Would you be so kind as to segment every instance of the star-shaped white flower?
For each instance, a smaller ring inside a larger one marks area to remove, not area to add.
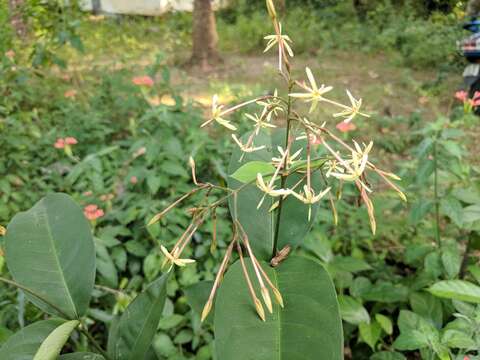
[[[257,136],[261,128],[276,128],[276,126],[268,122],[269,121],[271,116],[269,115],[272,113],[268,113],[266,116],[264,112],[260,117],[257,113],[253,115],[246,113],[248,114],[245,114],[246,117],[251,120],[255,123],[255,127],[254,131]]]
[[[304,93],[293,93],[289,94],[289,96],[302,99],[307,102],[312,102],[309,112],[313,112],[316,108],[318,102],[324,100],[323,95],[327,93],[333,89],[333,87],[322,84],[319,89],[316,82],[311,70],[307,67],[306,72],[308,79],[310,83],[310,86],[303,84],[302,87],[308,92]]]
[[[305,204],[309,205],[308,219],[310,222],[311,216],[311,205],[321,200],[331,189],[331,187],[329,187],[322,191],[318,194],[315,194],[315,191],[310,187],[306,185],[304,185],[303,193],[300,193],[292,192],[292,195]]]
[[[237,129],[230,121],[222,118],[222,116],[226,113],[224,112],[223,111],[223,105],[218,105],[218,96],[219,95],[215,94],[212,99],[211,116],[211,118],[202,124],[201,127],[203,127],[209,124],[214,121],[223,126],[233,131]]]
[[[247,153],[251,153],[256,151],[261,150],[265,148],[265,145],[260,146],[256,147],[253,146],[253,142],[252,140],[252,144],[248,145],[247,143],[246,145],[241,142],[235,134],[232,134],[232,137],[236,144],[238,145],[242,152]]]
[[[300,149],[292,155],[286,154],[286,150],[285,150],[280,146],[278,146],[277,149],[280,154],[280,157],[273,157],[272,160],[274,166],[282,166],[285,162],[284,158],[285,159],[286,159],[287,168],[291,166],[296,160],[302,151],[302,149]]]
[[[282,32],[282,26],[280,22],[279,25],[279,34],[274,34],[265,36],[264,39],[269,41],[268,42],[264,51],[265,52],[266,52],[272,48],[275,44],[279,44],[279,53],[281,50],[281,44],[285,48],[289,56],[292,57],[294,56],[293,52],[290,45],[289,46],[289,42],[292,43],[292,41],[288,35],[283,35]]]
[[[179,254],[178,253],[178,248],[171,253],[162,245],[161,246],[161,250],[164,255],[165,255],[166,259],[167,262],[171,264],[168,270],[169,272],[173,267],[175,265],[182,267],[184,267],[188,264],[194,263],[196,261],[192,259],[182,259],[178,258]]]
[[[368,156],[373,146],[372,140],[368,145],[364,145],[363,151],[358,143],[354,141],[355,150],[352,151],[351,159],[342,163],[345,168],[345,172],[338,172],[334,171],[330,172],[330,176],[343,180],[348,181],[354,181],[359,179],[365,170],[368,162]],[[368,191],[370,191],[366,185],[361,182],[362,186]]]
[[[291,194],[291,190],[287,189],[275,189],[274,180],[275,182],[275,176],[271,179],[269,183],[265,183],[265,182],[261,173],[257,173],[257,180],[256,184],[259,189],[266,194],[264,194],[264,195],[257,206],[257,209],[261,207],[266,196],[267,195],[269,195],[273,197],[277,197]]]
[[[358,115],[366,117],[370,117],[370,115],[360,112],[360,110],[362,103],[362,99],[356,100],[348,90],[346,91],[351,103],[351,107],[347,107],[342,111],[332,115],[335,117],[344,117],[343,123],[348,123],[357,115]]]

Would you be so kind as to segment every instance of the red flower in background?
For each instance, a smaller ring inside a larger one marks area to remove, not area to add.
[[[336,128],[343,133],[352,131],[356,129],[356,127],[354,123],[342,121],[336,125]]]
[[[64,96],[66,98],[73,98],[77,95],[77,91],[73,89],[72,89],[65,91]]]
[[[104,212],[102,209],[98,208],[98,206],[94,204],[90,204],[84,207],[84,214],[87,219],[91,221],[94,221],[99,218],[104,216]]]
[[[142,76],[132,77],[132,83],[139,86],[144,86],[151,87],[154,85],[154,81],[150,76],[146,75]]]

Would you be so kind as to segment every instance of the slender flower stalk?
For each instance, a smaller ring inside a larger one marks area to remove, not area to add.
[[[228,265],[228,263],[231,257],[233,247],[237,241],[237,233],[235,232],[232,240],[228,247],[217,274],[208,299],[203,309],[201,317],[201,322],[203,322],[207,317],[213,305],[213,301],[215,297],[216,292],[226,270]]]
[[[256,294],[245,263],[242,248],[241,250],[241,246],[237,241],[237,252],[238,252],[241,265],[250,295],[255,306],[257,313],[261,319],[262,321],[266,321],[265,312],[261,303],[258,298]]]

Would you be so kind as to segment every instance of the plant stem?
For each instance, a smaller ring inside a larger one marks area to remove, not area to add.
[[[441,247],[440,228],[440,218],[439,205],[438,182],[438,167],[437,156],[438,158],[437,149],[437,141],[436,138],[433,144],[433,150],[434,172],[434,199],[435,207],[436,237],[436,241],[439,248]]]
[[[276,256],[277,250],[281,216],[283,204],[283,197],[280,197],[275,227],[275,231],[272,252],[272,258]],[[288,96],[287,111],[286,116],[287,122],[285,140],[285,151],[288,151],[289,146],[289,140],[291,123],[290,119],[291,107],[291,101],[292,101],[290,96]],[[288,175],[282,174],[281,179],[281,188],[284,188]],[[288,94],[290,94],[294,84],[294,82],[290,80],[288,88]],[[289,154],[286,155],[284,162],[284,170],[285,172],[288,162]],[[309,141],[308,137],[306,141]]]
[[[95,339],[89,332],[86,326],[82,322],[82,326],[79,329],[81,333],[85,335],[87,338],[92,344],[100,353],[105,359],[106,360],[111,360],[110,356],[109,355],[99,344]]]
[[[465,275],[467,269],[468,263],[468,259],[469,255],[472,245],[474,234],[470,231],[467,235],[467,240],[465,250],[462,261],[459,276],[460,279],[463,279]]]

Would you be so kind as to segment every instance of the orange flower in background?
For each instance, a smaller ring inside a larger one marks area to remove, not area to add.
[[[135,176],[131,176],[130,181],[131,184],[137,184],[138,182],[138,178]]]
[[[15,56],[15,51],[11,49],[9,50],[6,52],[5,51],[5,56],[11,60],[13,60]]]
[[[154,80],[149,76],[147,75],[143,75],[145,76],[141,76],[133,77],[132,79],[132,83],[138,86],[143,86],[152,87],[154,84]]]
[[[72,89],[65,91],[64,96],[66,98],[73,98],[77,95],[77,91],[75,89]]]
[[[340,131],[344,133],[352,131],[356,129],[356,127],[354,123],[342,121],[336,125],[336,128]]]
[[[90,204],[84,207],[84,214],[87,219],[91,221],[94,221],[99,218],[104,216],[104,212],[102,209],[98,208],[98,206],[94,204]]]
[[[59,138],[59,140],[58,138],[54,144],[54,147],[58,149],[62,149],[65,148],[65,140],[63,138]]]

